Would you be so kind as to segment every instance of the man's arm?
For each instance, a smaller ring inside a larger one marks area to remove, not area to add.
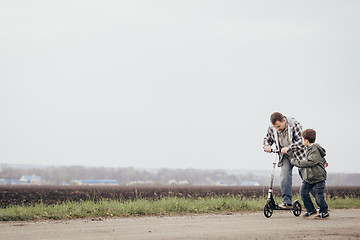
[[[275,142],[272,129],[271,128],[270,126],[267,131],[267,133],[264,139],[263,143],[263,147],[265,151],[269,152],[271,151],[271,147],[274,143]],[[270,146],[270,151],[269,149]]]
[[[300,149],[304,147],[302,141],[302,137],[301,135],[302,131],[302,127],[299,122],[295,121],[293,129],[293,136],[292,143],[289,148],[293,151],[299,150]]]

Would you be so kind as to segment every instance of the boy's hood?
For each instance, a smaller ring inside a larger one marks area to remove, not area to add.
[[[313,146],[317,148],[319,151],[321,155],[321,157],[325,157],[326,155],[326,150],[318,144],[316,143],[314,143]]]

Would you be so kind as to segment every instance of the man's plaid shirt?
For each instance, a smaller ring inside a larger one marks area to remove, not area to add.
[[[305,160],[305,147],[302,142],[302,138],[301,135],[302,131],[302,127],[299,122],[298,122],[293,118],[288,118],[284,117],[286,118],[286,123],[288,128],[290,143],[289,149],[297,159],[301,160]],[[267,132],[265,139],[264,137],[263,147],[267,146],[271,146],[275,144],[277,150],[281,150],[276,129],[271,125],[270,125]],[[282,159],[283,155],[281,153],[280,156],[280,160],[278,166],[282,166]]]

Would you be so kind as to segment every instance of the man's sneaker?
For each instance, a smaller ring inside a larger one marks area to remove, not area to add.
[[[281,203],[283,204],[279,205],[280,208],[289,209],[293,208],[292,207],[292,204],[290,203]]]
[[[312,212],[306,212],[303,216],[303,218],[307,218],[313,215],[317,214],[317,212],[315,208]]]
[[[319,213],[316,217],[315,215],[315,219],[323,220],[328,219],[330,218],[329,213]]]

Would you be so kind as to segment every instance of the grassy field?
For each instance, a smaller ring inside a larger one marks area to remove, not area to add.
[[[189,199],[174,197],[170,197],[154,201],[144,199],[124,201],[100,201],[96,202],[92,201],[72,202],[60,203],[62,204],[49,205],[42,203],[31,206],[21,206],[15,205],[0,209],[0,221],[16,221],[33,220],[56,219],[91,218],[106,218],[117,217],[140,216],[151,216],[172,215],[193,214],[216,213],[243,212],[256,211],[262,211],[266,202],[266,198],[248,199],[244,199],[233,197],[217,197],[209,198]],[[326,199],[330,208],[360,208],[360,198],[338,198],[336,199]],[[279,202],[281,201],[278,197],[275,201]],[[296,195],[294,199],[300,199]]]

